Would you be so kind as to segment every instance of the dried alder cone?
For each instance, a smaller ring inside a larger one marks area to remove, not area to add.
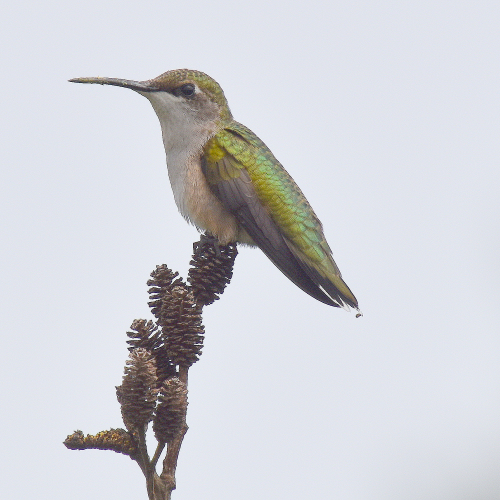
[[[143,348],[137,348],[130,353],[129,358],[126,363],[125,372],[122,384],[116,388],[117,398],[121,406],[122,417],[126,428],[130,431],[136,430],[148,424],[152,419],[155,408],[158,391],[155,361],[150,351]]]
[[[159,323],[161,322],[162,307],[163,307],[165,300],[168,300],[167,296],[173,287],[184,285],[184,280],[180,277],[178,272],[174,272],[164,264],[156,267],[156,268],[151,274],[151,278],[146,284],[151,287],[148,291],[151,300],[148,303],[149,307]]]
[[[161,443],[166,443],[172,441],[178,434],[182,432],[185,425],[185,419],[187,407],[187,388],[185,383],[175,377],[165,381],[161,389],[158,399],[158,405],[153,423],[153,428],[157,441]]]
[[[150,298],[149,304],[161,330],[160,336],[168,358],[173,365],[188,367],[198,360],[203,346],[203,340],[204,328],[202,324],[201,310],[197,305],[192,292],[182,279],[177,277],[177,273],[173,273],[167,266],[163,265],[158,267],[151,275],[152,279],[148,281]]]
[[[188,280],[198,303],[203,306],[208,305],[219,299],[219,295],[223,293],[225,288],[229,283],[232,277],[234,262],[238,252],[236,244],[220,245],[213,237],[206,235],[202,235],[199,242],[194,244],[194,249],[193,258],[190,263],[192,267],[188,270]]]
[[[197,306],[192,293],[185,285],[177,285],[172,288],[162,307],[160,323],[162,329],[164,342],[168,356],[174,364],[187,367],[190,366],[199,359],[203,345],[203,341],[204,327],[202,323],[201,311]]]
[[[156,374],[158,381],[158,388],[162,385],[163,381],[177,375],[176,367],[169,358],[164,343],[162,335],[162,330],[151,320],[147,321],[142,319],[133,320],[130,330],[127,334],[130,339],[128,342],[130,351],[139,348],[147,349],[152,355],[156,363]]]

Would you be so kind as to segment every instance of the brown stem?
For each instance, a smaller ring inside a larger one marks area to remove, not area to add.
[[[158,443],[158,444],[153,457],[151,460],[151,466],[153,470],[155,469],[157,462],[165,446],[165,443],[160,443],[162,442]]]
[[[154,467],[152,467],[147,450],[146,439],[146,425],[139,429],[138,430],[138,449],[139,447],[138,459],[137,461],[146,478],[148,498],[151,500],[155,500],[154,492],[155,490],[155,485],[154,476],[155,474]]]
[[[171,500],[171,493],[176,487],[176,482],[175,475],[179,453],[185,435],[188,429],[184,414],[184,420],[183,425],[179,432],[167,445],[167,452],[163,462],[163,469],[159,478],[166,489],[162,500]],[[188,373],[189,367],[180,365],[179,368],[179,378],[187,387],[188,379]]]
[[[167,444],[167,453],[163,462],[163,470],[160,476],[160,478],[166,487],[167,493],[164,500],[169,500],[172,492],[176,487],[175,473],[179,454],[184,436],[188,429],[188,427],[185,423],[179,433],[171,442]]]
[[[179,367],[179,377],[180,381],[184,383],[186,386],[187,388],[188,382],[188,373],[189,367],[181,365]]]
[[[153,475],[153,486],[152,490],[153,496],[148,498],[151,500],[170,500],[171,492],[167,490],[165,484],[155,472]]]

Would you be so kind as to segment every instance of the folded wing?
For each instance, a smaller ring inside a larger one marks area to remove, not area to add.
[[[357,308],[357,300],[342,279],[323,234],[321,224],[299,188],[265,145],[252,132],[242,125],[233,122],[231,126],[222,130],[207,144],[202,161],[202,169],[213,192],[223,204],[236,218],[241,225],[266,255],[290,280],[307,293],[322,302],[337,307],[349,306]]]

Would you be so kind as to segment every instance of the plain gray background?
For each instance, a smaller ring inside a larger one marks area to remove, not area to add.
[[[3,348],[1,366],[2,498],[146,499],[144,478],[129,458],[109,452],[66,450],[61,441],[76,428],[91,433],[122,425],[115,395],[126,356],[125,333],[134,318],[149,318],[146,280],[156,264],[165,263],[185,275],[197,232],[178,215],[169,186],[159,123],[147,100],[127,89],[69,84],[68,78],[97,75],[145,80],[170,69],[186,67],[207,72],[222,85],[235,117],[260,136],[297,181],[323,222],[335,259],[365,314],[362,319],[315,301],[296,288],[257,250],[241,249],[233,280],[223,298],[205,311],[206,339],[203,357],[190,371],[189,430],[179,459],[177,500],[194,499],[485,500],[500,499],[499,180],[499,3],[491,1],[313,1],[305,2],[112,1],[12,3],[1,17],[1,255]]]

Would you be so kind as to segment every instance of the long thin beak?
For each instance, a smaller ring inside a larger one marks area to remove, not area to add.
[[[78,78],[70,79],[69,82],[80,83],[98,84],[105,85],[112,85],[131,89],[140,92],[151,92],[158,91],[161,90],[153,86],[147,81],[141,81],[143,82],[121,79],[117,78],[99,77],[82,77]]]

